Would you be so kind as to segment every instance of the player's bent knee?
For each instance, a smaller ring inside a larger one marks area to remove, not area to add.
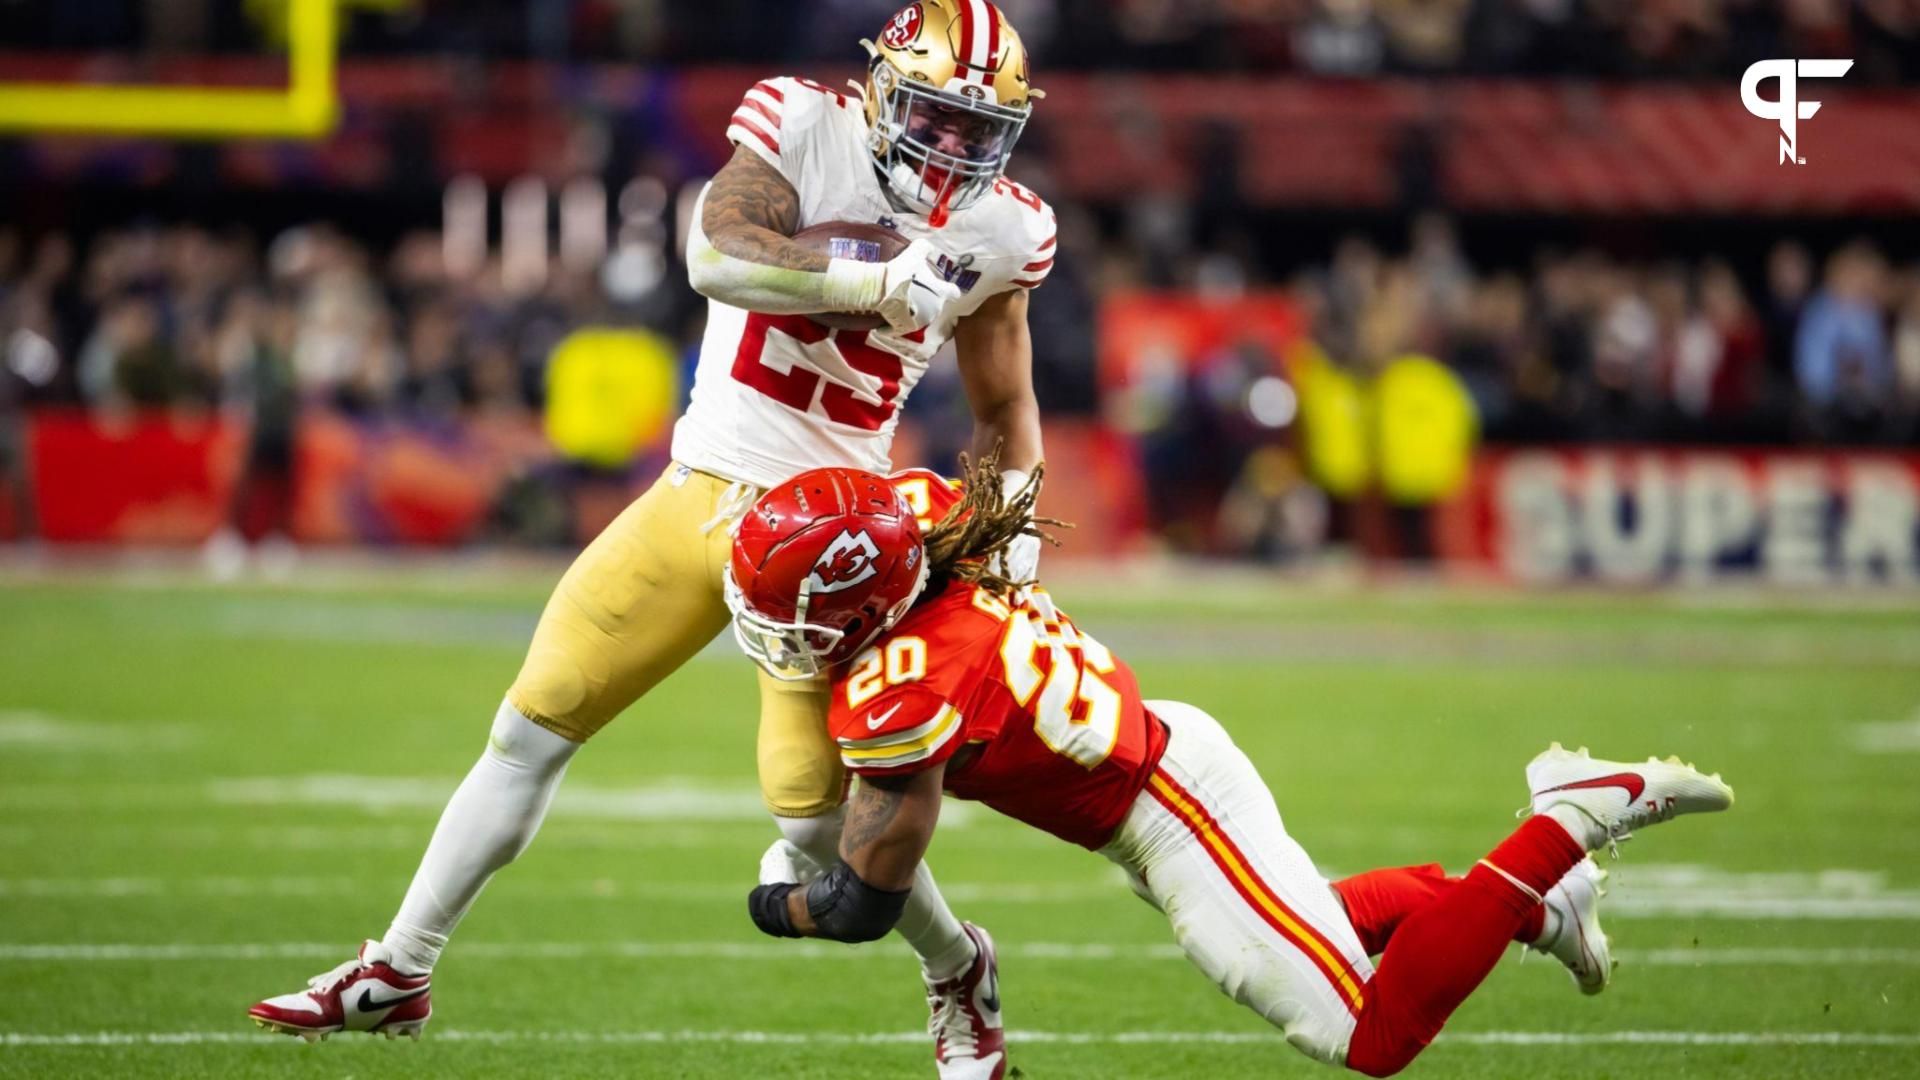
[[[561,650],[544,650],[537,647],[529,653],[521,671],[507,692],[507,700],[525,719],[575,742],[585,742],[601,724],[582,721],[581,716],[588,701],[588,679],[581,665]]]
[[[538,774],[559,772],[581,746],[581,740],[572,739],[527,716],[510,697],[498,709],[490,732],[486,756],[512,769],[529,771]]]
[[[844,807],[835,804],[822,814],[803,816],[776,815],[775,820],[783,837],[822,866],[831,866],[838,860],[840,839],[845,820]]]
[[[1413,1047],[1401,1053],[1380,1057],[1370,1057],[1357,1060],[1350,1052],[1347,1063],[1349,1069],[1371,1077],[1385,1078],[1398,1074],[1410,1064],[1421,1048]]]
[[[831,813],[845,801],[847,784],[846,775],[837,758],[824,759],[809,746],[793,746],[771,749],[763,747],[759,763],[763,801],[770,813],[781,818],[814,818]]]
[[[1382,1031],[1387,1025],[1367,1023],[1369,1016],[1365,1012],[1348,1045],[1345,1062],[1349,1069],[1373,1077],[1386,1077],[1394,1075],[1406,1068],[1428,1045],[1428,1041],[1406,1031]]]

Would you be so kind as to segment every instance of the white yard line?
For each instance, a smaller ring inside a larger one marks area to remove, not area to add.
[[[598,942],[457,943],[451,948],[456,957],[493,960],[636,959],[745,960],[856,960],[907,955],[904,947],[893,943],[854,947],[822,942],[687,941],[663,942],[615,940]],[[279,943],[0,943],[0,962],[132,962],[188,960],[339,959],[352,950],[350,943],[287,942]],[[1624,965],[1663,967],[1732,966],[1777,967],[1827,967],[1853,965],[1920,967],[1920,949],[1890,948],[1699,947],[1682,949],[1622,950],[1615,954]],[[1186,959],[1180,947],[1170,942],[1130,945],[1111,943],[1009,942],[1000,944],[1001,955],[1016,959],[1094,962]]]
[[[1844,1048],[1920,1046],[1920,1033],[1846,1032],[1824,1031],[1802,1032],[1622,1031],[1585,1033],[1540,1031],[1467,1031],[1441,1034],[1439,1042],[1456,1045],[1537,1046],[1649,1045],[1658,1046],[1814,1046]],[[843,1033],[736,1030],[518,1031],[431,1030],[427,1037],[437,1042],[501,1044],[706,1044],[851,1046],[899,1044],[916,1045],[928,1039],[924,1032]],[[58,1033],[0,1032],[0,1048],[54,1047],[173,1046],[269,1043],[286,1037],[237,1031],[132,1032],[103,1031]],[[1285,1045],[1279,1033],[1210,1031],[1051,1032],[1014,1030],[1007,1032],[1009,1042],[1017,1044],[1113,1045],[1242,1044]]]
[[[1607,919],[1700,918],[1795,921],[1920,921],[1920,889],[1895,887],[1884,872],[1843,869],[1735,872],[1694,864],[1621,864],[1605,909]],[[365,884],[337,877],[248,876],[0,877],[0,899],[288,896],[359,895]],[[745,886],[732,882],[631,881],[612,878],[540,879],[508,874],[493,889],[503,895],[677,903],[739,900]],[[1087,880],[1050,882],[943,882],[943,892],[956,903],[998,905],[1042,905],[1134,902],[1116,870]],[[720,822],[681,826],[692,831],[704,831],[716,843],[725,838],[714,831],[735,826]],[[691,803],[680,803],[672,813],[702,813]],[[410,836],[409,845],[424,844],[424,832]],[[654,808],[663,812],[673,799],[664,797]]]
[[[1853,747],[1859,753],[1873,755],[1895,755],[1920,754],[1920,709],[1916,709],[1906,720],[1890,722],[1872,722],[1855,725],[1850,736]]]
[[[192,727],[176,723],[154,722],[107,724],[36,710],[0,710],[0,748],[15,751],[86,751],[112,753],[144,753],[159,749],[178,749],[192,743],[199,735]]]
[[[757,786],[690,778],[660,777],[639,785],[617,787],[574,784],[561,787],[551,812],[559,818],[591,818],[630,821],[687,822],[768,822],[770,818]],[[304,775],[214,779],[205,788],[213,803],[248,806],[345,806],[371,813],[443,810],[458,780],[449,777],[419,778],[353,774],[312,774]],[[971,806],[950,803],[941,810],[943,826],[965,827],[977,820],[978,812]]]
[[[366,883],[337,878],[303,877],[206,877],[172,878],[132,876],[116,877],[0,879],[0,899],[120,899],[161,897],[229,897],[344,896],[364,894]],[[632,882],[609,879],[544,880],[510,878],[490,887],[490,893],[508,896],[655,902],[720,902],[741,900],[752,886],[751,879],[725,883]],[[1122,881],[1046,884],[955,882],[941,886],[949,900],[968,903],[1039,904],[1079,903],[1095,899],[1133,900]]]

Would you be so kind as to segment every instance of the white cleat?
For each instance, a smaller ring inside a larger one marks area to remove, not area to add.
[[[1604,835],[1600,843],[1588,843],[1590,850],[1605,842],[1625,839],[1634,831],[1685,814],[1726,811],[1734,803],[1734,790],[1716,774],[1709,776],[1673,757],[1663,760],[1651,758],[1642,763],[1626,763],[1592,758],[1585,748],[1569,752],[1557,742],[1530,762],[1526,769],[1533,814],[1540,815],[1557,806],[1571,806],[1597,825]]]
[[[966,970],[947,980],[927,983],[927,998],[930,1009],[929,1033],[935,1037],[937,1072],[940,1080],[1003,1080],[1008,1070],[995,947],[988,932],[970,923],[962,923],[963,929],[976,945],[976,957]]]
[[[309,980],[307,989],[263,1000],[248,1010],[255,1025],[276,1033],[297,1036],[309,1043],[324,1041],[329,1035],[343,1031],[381,1033],[390,1039],[402,1034],[418,1041],[431,1014],[430,975],[404,975],[391,966],[393,958],[379,941],[366,941],[356,958]]]
[[[1581,992],[1587,995],[1599,994],[1607,988],[1615,962],[1611,958],[1610,943],[1599,922],[1599,899],[1607,894],[1603,886],[1607,873],[1589,857],[1576,864],[1561,881],[1545,894],[1543,902],[1557,917],[1557,930],[1552,936],[1533,943],[1528,947],[1557,959],[1567,968]]]

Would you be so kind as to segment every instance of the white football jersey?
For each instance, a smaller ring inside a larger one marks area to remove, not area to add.
[[[776,77],[751,87],[728,127],[728,137],[777,167],[800,195],[800,228],[833,221],[877,222],[913,239],[925,239],[941,253],[935,265],[963,291],[929,326],[912,334],[830,329],[799,315],[769,317],[711,300],[690,405],[675,427],[671,454],[683,465],[764,488],[806,469],[837,465],[890,473],[890,448],[902,405],[959,322],[990,297],[1014,288],[1033,288],[1045,278],[1053,262],[1056,226],[1053,211],[1032,192],[1004,178],[975,205],[951,214],[944,228],[934,229],[919,215],[895,211],[887,200],[866,143],[868,130],[861,95],[801,79]]]

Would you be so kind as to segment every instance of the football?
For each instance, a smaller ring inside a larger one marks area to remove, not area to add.
[[[877,224],[854,222],[825,222],[799,230],[792,238],[796,243],[834,258],[847,258],[865,262],[884,263],[899,255],[911,242],[896,231]],[[838,329],[871,330],[884,328],[887,324],[879,315],[859,313],[821,313],[807,316],[819,324]]]

